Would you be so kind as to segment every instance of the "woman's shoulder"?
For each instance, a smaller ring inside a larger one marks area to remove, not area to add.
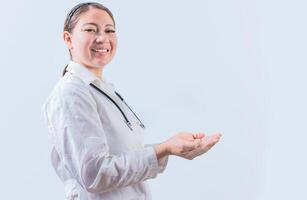
[[[90,96],[89,87],[89,85],[87,85],[81,80],[77,77],[73,76],[70,74],[66,73],[64,77],[61,77],[51,92],[49,96],[46,100],[46,104],[51,103],[49,102],[55,103],[59,103],[69,101],[74,101],[86,97]]]

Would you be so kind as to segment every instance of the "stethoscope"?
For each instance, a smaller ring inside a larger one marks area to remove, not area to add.
[[[108,95],[106,93],[96,86],[93,84],[91,83],[89,84],[99,92],[108,98],[117,108],[121,113],[125,120],[125,122],[128,127],[132,132],[133,128],[132,130],[132,125],[131,123],[128,119],[125,114],[115,101]],[[115,93],[121,100],[129,109],[132,112],[139,122],[141,127],[144,129],[145,129],[145,126],[133,111],[128,105],[125,101],[121,95],[120,95],[115,91],[114,91]],[[63,77],[66,72],[67,72],[67,68],[68,66],[67,64],[63,71]]]
[[[106,97],[114,104],[121,113],[125,120],[125,122],[128,127],[132,132],[133,128],[132,130],[132,125],[131,123],[128,119],[125,114],[115,101],[107,94],[102,90],[96,86],[94,84],[90,83],[91,86]],[[114,91],[115,93],[121,100],[129,109],[132,112],[139,122],[141,127],[144,128],[145,128],[144,124],[141,121],[128,105],[125,101],[121,95],[120,95],[115,91]]]

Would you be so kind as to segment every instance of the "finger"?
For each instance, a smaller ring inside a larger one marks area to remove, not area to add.
[[[213,134],[209,137],[205,138],[208,140],[206,141],[211,140],[211,141],[214,140],[219,140],[220,139],[222,135],[220,133],[216,133],[214,134]]]
[[[206,135],[203,133],[195,133],[194,135],[193,133],[193,138],[196,139],[201,139],[205,137]]]
[[[212,137],[216,137],[221,138],[222,136],[222,134],[220,133],[216,133],[212,135]]]
[[[212,135],[212,136],[208,138],[209,139],[203,141],[202,146],[203,149],[207,149],[208,150],[214,146],[220,139],[221,138],[217,135]]]

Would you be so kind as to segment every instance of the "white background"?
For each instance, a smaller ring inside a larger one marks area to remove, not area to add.
[[[169,199],[230,200],[267,200],[306,199],[307,174],[306,147],[306,105],[307,99],[306,88],[307,22],[306,1],[261,0],[171,1],[113,1],[101,1],[112,10],[117,24],[117,31],[119,43],[116,57],[106,68],[104,75],[109,81],[113,82],[147,127],[146,143],[162,142],[179,131],[200,131],[208,133],[221,132],[223,136],[219,144],[207,154],[192,161],[171,157],[165,172],[150,182],[153,198],[157,200]],[[78,1],[12,1],[1,2],[0,23],[1,28],[0,47],[1,62],[0,97],[0,131],[1,135],[0,158],[0,180],[1,199],[42,199],[47,200],[64,199],[63,187],[52,168],[50,161],[50,146],[47,135],[47,129],[42,119],[40,108],[61,75],[62,68],[69,62],[68,53],[61,36],[65,15]]]

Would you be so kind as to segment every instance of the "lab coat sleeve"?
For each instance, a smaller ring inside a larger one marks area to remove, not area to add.
[[[95,193],[101,193],[110,191],[122,187],[141,182],[147,179],[156,177],[159,172],[159,167],[157,158],[153,147],[146,147],[141,149],[124,152],[118,155],[113,155],[109,153],[109,149],[104,130],[98,115],[96,102],[89,93],[88,89],[83,89],[74,85],[63,89],[45,105],[45,110],[51,133],[55,141],[55,147],[62,158],[63,162],[70,173],[87,191]]]
[[[159,169],[158,172],[161,173],[165,171],[163,170],[165,170],[168,163],[168,159],[169,157],[168,155],[163,157],[159,159],[158,160],[158,165]],[[158,143],[153,143],[155,144],[146,144],[145,147],[155,147],[153,146],[158,145]]]

